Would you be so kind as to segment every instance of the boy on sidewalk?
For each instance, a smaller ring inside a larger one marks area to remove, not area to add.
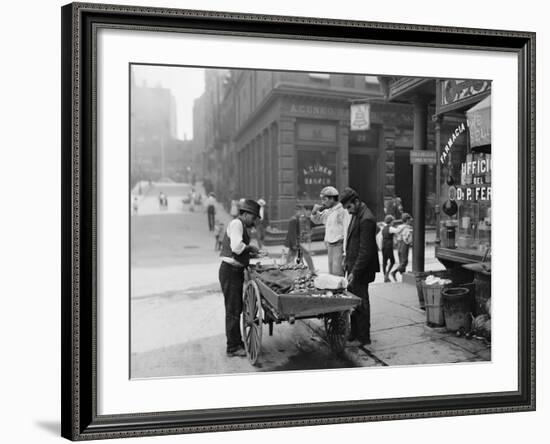
[[[399,261],[399,265],[391,274],[392,278],[396,281],[396,273],[400,272],[402,276],[405,273],[408,262],[409,250],[413,242],[413,236],[412,217],[407,213],[403,213],[402,218],[403,223],[398,227],[398,231],[396,234]]]
[[[390,282],[389,276],[395,264],[394,245],[394,236],[399,232],[398,228],[393,226],[394,217],[391,215],[387,215],[384,220],[385,224],[381,231],[382,241],[381,250],[383,259],[382,266],[384,274],[384,282],[386,283]]]

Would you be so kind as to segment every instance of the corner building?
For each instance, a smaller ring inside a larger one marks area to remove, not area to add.
[[[306,205],[318,200],[320,188],[327,185],[346,186],[348,181],[348,163],[347,152],[349,125],[349,98],[354,96],[358,98],[365,97],[366,85],[361,92],[355,85],[359,78],[350,78],[344,87],[344,76],[308,73],[264,71],[233,71],[232,75],[236,92],[236,129],[234,143],[239,181],[237,193],[241,196],[247,196],[257,199],[262,197],[268,202],[270,218],[274,220],[287,220],[293,213],[295,204],[299,201]]]

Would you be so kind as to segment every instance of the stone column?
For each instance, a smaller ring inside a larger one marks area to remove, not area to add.
[[[279,154],[278,163],[279,169],[278,176],[279,206],[279,219],[286,219],[290,218],[294,211],[294,207],[296,199],[296,167],[295,124],[295,118],[289,117],[284,117],[280,119],[279,128]]]
[[[384,196],[383,203],[385,209],[388,201],[391,201],[395,195],[395,149],[396,127],[389,127],[383,126],[383,143],[384,179],[384,185],[383,192]]]
[[[338,171],[336,187],[339,191],[341,193],[343,189],[349,185],[349,120],[340,120],[338,130],[339,143],[337,157],[337,165]]]
[[[426,182],[425,165],[414,164],[413,169],[413,264],[412,262],[413,272],[420,272],[424,271],[425,246],[425,211],[426,189]],[[427,150],[428,110],[428,98],[419,95],[414,97],[413,101],[414,111],[414,125],[413,150]]]
[[[440,245],[441,241],[440,237],[441,205],[440,207],[441,197],[441,166],[440,162],[441,150],[441,125],[443,119],[441,115],[440,115],[434,118],[435,124],[435,140],[436,162],[435,169],[436,167],[436,190],[435,207],[436,229],[436,245]]]

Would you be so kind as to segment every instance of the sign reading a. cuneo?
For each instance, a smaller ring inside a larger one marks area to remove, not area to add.
[[[413,166],[415,164],[430,165],[435,165],[437,162],[436,155],[436,151],[418,150],[411,150],[410,153],[410,162]]]

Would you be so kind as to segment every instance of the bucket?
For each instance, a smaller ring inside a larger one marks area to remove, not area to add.
[[[445,320],[445,327],[450,331],[457,331],[462,328],[468,331],[470,330],[471,320],[470,314],[471,310],[470,292],[468,288],[462,287],[447,287],[442,290],[442,301]]]
[[[431,275],[445,279],[450,279],[454,284],[459,285],[471,281],[470,272],[458,266],[457,268],[441,270],[420,272],[414,272],[419,303],[419,307],[425,311],[425,302],[423,288],[423,283],[428,276]]]
[[[424,281],[422,284],[427,322],[428,325],[432,326],[441,326],[445,324],[445,320],[443,308],[441,301],[442,295],[442,290],[447,286],[434,284],[435,285],[427,285]]]

